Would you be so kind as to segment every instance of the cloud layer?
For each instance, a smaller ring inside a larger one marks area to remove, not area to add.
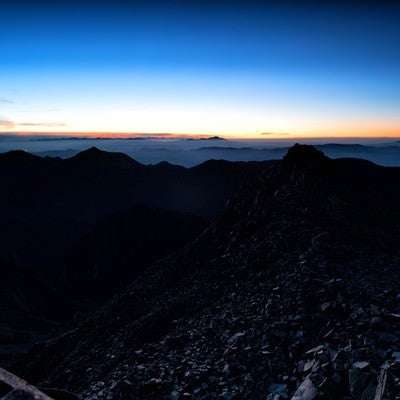
[[[0,119],[0,129],[3,130],[8,130],[13,129],[16,127],[61,127],[66,126],[66,124],[62,122],[16,122],[4,117]]]
[[[16,123],[16,125],[21,126],[40,127],[55,127],[66,126],[66,124],[61,122],[37,122],[39,123],[33,122],[23,122],[19,123]]]
[[[0,119],[0,129],[10,129],[14,128],[15,125],[14,122],[6,119]]]

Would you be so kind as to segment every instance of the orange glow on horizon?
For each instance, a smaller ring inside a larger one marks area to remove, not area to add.
[[[314,132],[290,133],[281,133],[277,132],[232,134],[222,133],[207,133],[202,134],[196,133],[154,133],[148,132],[144,133],[132,132],[116,132],[104,131],[100,132],[86,131],[64,131],[60,132],[54,131],[14,131],[0,132],[0,135],[5,134],[27,135],[56,136],[99,138],[113,139],[144,138],[166,139],[191,138],[195,139],[208,138],[213,136],[217,136],[226,139],[257,139],[262,140],[277,139],[284,140],[307,139],[362,138],[400,138],[400,127],[398,128],[380,130],[371,128],[363,128],[348,130],[341,132],[335,132],[331,130],[325,133]]]
[[[204,129],[190,130],[179,129],[167,131],[161,130],[147,130],[137,131],[126,129],[106,129],[102,130],[88,129],[77,129],[66,124],[56,129],[44,126],[38,126],[28,130],[19,130],[17,123],[13,129],[3,127],[0,133],[6,134],[31,135],[70,136],[96,138],[135,138],[148,137],[164,139],[171,138],[205,138],[216,136],[228,139],[274,139],[287,140],[302,139],[355,138],[400,138],[400,120],[379,121],[375,120],[370,121],[350,120],[335,121],[326,119],[317,121],[300,117],[292,120],[277,119],[268,124],[261,120],[246,129],[240,129],[240,125],[233,126],[234,130],[224,130],[217,126],[213,130],[212,123]],[[263,126],[269,125],[271,130],[258,128]]]
[[[295,110],[252,108],[247,109],[235,107],[224,109],[221,104],[218,108],[186,107],[172,106],[166,107],[157,106],[153,108],[145,106],[132,109],[128,107],[111,109],[107,112],[91,109],[74,110],[67,113],[54,114],[33,114],[29,117],[25,115],[10,120],[4,119],[0,129],[4,133],[81,136],[111,138],[146,137],[173,138],[203,138],[213,136],[241,139],[292,139],[299,138],[400,137],[400,120],[399,116],[352,115]]]

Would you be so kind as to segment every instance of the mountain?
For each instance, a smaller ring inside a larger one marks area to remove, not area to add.
[[[213,137],[204,138],[200,138],[200,140],[220,140],[218,141],[226,140],[222,137],[216,136],[211,136]]]
[[[332,158],[356,158],[365,159],[384,166],[400,166],[400,148],[396,142],[389,142],[378,144],[336,143],[318,144],[314,147],[322,151],[328,156]],[[199,156],[203,154],[210,158],[222,158],[226,160],[274,160],[282,158],[287,152],[289,148],[286,144],[281,142],[280,144],[270,144],[266,146],[260,143],[254,144],[249,143],[245,146],[238,146],[237,144],[232,146],[220,145],[204,146],[190,150],[194,155]]]
[[[211,218],[221,211],[226,201],[246,182],[265,168],[267,162],[230,163],[221,171],[218,165],[188,169],[163,163],[156,165],[143,165],[121,153],[104,152],[93,147],[67,159],[53,158],[47,157],[43,158],[21,151],[14,151],[0,155],[0,255],[21,264],[26,264],[52,270],[73,247],[101,221],[109,215],[118,212],[124,212],[136,205],[141,205],[181,212],[190,212],[206,218]]]
[[[5,153],[1,154],[0,159],[0,165],[2,168],[13,167],[24,166],[22,167],[30,166],[34,166],[39,164],[43,162],[43,159],[40,157],[21,150],[12,151]]]
[[[126,212],[117,213],[107,217],[93,228],[73,249],[65,258],[59,268],[63,271],[60,275],[62,283],[81,296],[97,300],[104,300],[123,288],[155,261],[176,251],[194,239],[207,227],[209,221],[194,215],[174,212],[140,206],[136,206]]]
[[[231,200],[221,215],[190,245],[155,264],[94,314],[68,332],[37,347],[13,369],[44,387],[57,387],[74,391],[86,399],[212,399],[350,399],[359,400],[394,399],[399,392],[400,364],[400,271],[399,267],[400,213],[400,168],[380,167],[364,160],[346,159],[332,160],[311,146],[297,145],[290,149],[284,159],[245,187]]]
[[[104,169],[115,168],[120,169],[139,168],[144,166],[125,154],[121,153],[107,152],[100,150],[93,146],[88,149],[81,152],[75,155],[70,158],[66,159],[65,163],[70,167],[72,166],[76,168],[97,168]]]

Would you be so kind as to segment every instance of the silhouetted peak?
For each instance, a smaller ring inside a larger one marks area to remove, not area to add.
[[[170,163],[166,161],[162,161],[154,165],[154,167],[159,168],[166,170],[180,170],[185,169],[184,167]]]
[[[101,150],[98,148],[94,146],[91,147],[78,153],[76,156],[75,156],[71,158],[81,159],[85,159],[92,160],[105,158],[109,157],[110,154],[114,155],[121,154],[122,156],[122,153],[114,153]]]
[[[93,146],[89,148],[88,149],[81,152],[82,154],[86,153],[87,154],[99,154],[104,153],[106,152],[101,150],[95,146]]]
[[[156,166],[171,166],[174,165],[166,161],[162,161],[158,163],[157,162]]]
[[[75,164],[88,166],[95,167],[111,167],[109,166],[126,168],[129,167],[139,166],[142,165],[127,155],[123,153],[115,152],[109,152],[101,150],[94,146],[93,146],[88,149],[83,151],[72,157],[66,160],[67,162]]]
[[[234,164],[233,162],[225,161],[227,160],[217,159],[210,159],[206,161],[205,161],[198,165],[191,168],[191,169],[196,170],[203,170],[201,171],[210,170],[219,170],[222,168],[226,168]]]
[[[304,165],[316,164],[322,162],[324,162],[327,158],[322,151],[318,150],[312,145],[303,145],[297,143],[289,149],[287,155],[284,157],[283,162],[286,163]]]
[[[295,144],[294,146],[289,149],[287,154],[283,159],[280,167],[279,180],[285,182],[290,181],[291,183],[308,180],[308,178],[315,178],[321,175],[322,170],[324,170],[330,160],[322,151],[316,149],[314,146],[308,145]]]
[[[210,136],[212,137],[204,138],[200,138],[200,140],[225,140],[225,139],[219,136]]]
[[[15,163],[23,165],[29,164],[42,161],[43,159],[40,157],[32,154],[23,150],[15,150],[0,154],[0,160],[4,163]]]

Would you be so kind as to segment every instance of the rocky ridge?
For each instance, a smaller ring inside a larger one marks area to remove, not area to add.
[[[222,215],[190,245],[177,254],[156,264],[94,315],[63,335],[40,346],[16,369],[42,386],[58,387],[74,391],[86,399],[263,399],[274,400],[290,398],[294,400],[333,399],[376,400],[400,399],[400,270],[399,266],[400,212],[399,169],[385,168],[360,160],[331,160],[312,147],[295,145],[279,164],[244,189],[230,202]]]

